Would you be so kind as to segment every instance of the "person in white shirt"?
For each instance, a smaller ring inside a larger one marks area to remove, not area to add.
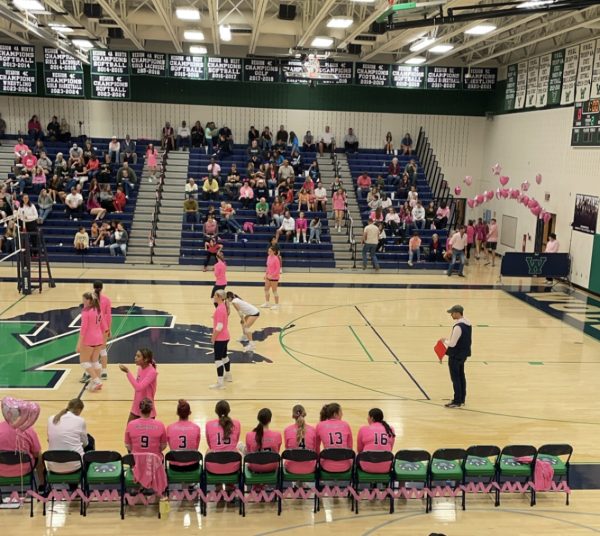
[[[392,201],[388,196],[386,193],[382,193],[381,198],[381,202],[380,207],[381,205],[382,210],[387,211],[388,208],[392,207]]]
[[[357,153],[359,144],[357,136],[354,133],[352,128],[349,128],[347,134],[344,139],[344,148],[347,153]]]
[[[220,178],[221,168],[220,164],[216,162],[215,158],[211,158],[209,165],[207,166],[207,170],[210,172],[212,177],[216,179],[219,183],[220,185]]]
[[[85,421],[80,415],[84,408],[82,400],[78,398],[74,398],[69,401],[66,408],[61,411],[57,414],[49,417],[47,430],[49,447],[48,450],[63,450],[76,452],[83,457],[84,451],[93,441],[88,435]],[[54,472],[63,474],[77,472],[81,467],[81,463],[75,462],[57,463],[47,462],[48,468]]]
[[[289,178],[295,178],[295,173],[293,167],[289,165],[289,161],[286,159],[280,167],[278,171],[278,176],[280,181],[286,180]]]
[[[318,211],[327,212],[326,204],[327,206],[327,190],[323,186],[321,182],[319,181],[316,188],[314,192],[316,203],[316,210]]]
[[[176,140],[177,144],[177,149],[180,150],[185,150],[185,149],[189,150],[190,146],[191,136],[191,131],[187,125],[186,121],[182,121],[181,126],[177,130],[177,136]]]
[[[196,184],[194,179],[190,177],[185,185],[185,195],[187,199],[191,195],[193,199],[197,200],[198,198],[198,185]]]
[[[232,292],[227,292],[226,296],[228,301],[232,304],[240,316],[243,333],[237,342],[248,343],[243,350],[246,352],[252,352],[255,348],[251,327],[258,319],[260,315],[260,311],[253,305],[243,300],[237,295]]]
[[[77,218],[81,216],[83,212],[83,198],[81,194],[73,187],[70,192],[65,199],[66,211],[68,214],[70,219],[77,221]]]
[[[424,229],[426,220],[425,215],[425,210],[420,201],[418,201],[412,210],[411,215],[412,213],[413,227],[416,229]]]
[[[452,253],[452,257],[448,266],[447,275],[450,277],[452,273],[453,266],[458,260],[459,264],[459,268],[458,275],[461,277],[465,277],[463,273],[465,261],[465,251],[467,244],[467,238],[465,226],[463,225],[459,227],[458,232],[454,233],[450,239],[449,244]]]
[[[112,136],[112,138],[108,146],[108,152],[111,161],[117,163],[115,164],[120,164],[121,145],[116,136]]]
[[[276,240],[279,240],[280,235],[285,233],[286,237],[286,242],[292,239],[295,233],[295,219],[291,216],[290,211],[285,211],[283,221],[276,233]]]
[[[325,150],[331,152],[335,151],[335,138],[331,131],[329,126],[325,126],[325,132],[321,135],[319,143],[319,152],[322,157]]]
[[[558,253],[560,246],[555,233],[550,233],[548,236],[548,241],[545,248],[545,253],[548,254],[554,253]],[[546,284],[550,286],[553,284],[553,278],[547,276],[546,280]]]

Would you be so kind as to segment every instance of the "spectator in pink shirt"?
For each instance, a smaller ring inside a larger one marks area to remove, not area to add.
[[[496,219],[492,218],[489,225],[486,240],[487,251],[489,256],[487,261],[485,264],[489,266],[490,262],[489,258],[491,258],[491,264],[493,268],[495,265],[495,261],[496,253],[498,238],[498,228],[497,224]]]
[[[448,220],[450,209],[444,200],[437,209],[434,222],[433,222],[436,229],[445,229],[448,224]]]
[[[307,236],[308,222],[306,218],[304,212],[300,212],[298,217],[295,221],[296,233],[296,241],[306,243],[307,241]]]
[[[21,159],[21,163],[26,170],[31,173],[33,171],[37,164],[37,157],[33,154],[31,150],[28,150],[25,156]]]
[[[420,262],[420,250],[422,241],[419,235],[418,231],[415,230],[412,236],[409,241],[409,256],[408,265],[412,267],[413,265],[413,257],[416,255],[417,262]]]
[[[154,360],[152,351],[147,348],[142,348],[136,352],[134,360],[137,367],[137,375],[135,378],[126,365],[119,365],[120,370],[127,374],[127,378],[134,390],[134,398],[132,403],[128,422],[141,418],[140,405],[143,400],[147,399],[153,402],[155,397],[157,386],[157,375],[156,364]],[[150,413],[150,417],[156,417],[156,412],[153,404]]]
[[[33,115],[29,121],[27,126],[28,128],[28,132],[29,136],[34,138],[36,140],[40,139],[44,140],[44,133],[41,124],[37,115]]]
[[[36,469],[38,485],[44,482],[44,465],[41,459],[42,450],[38,436],[34,429],[30,428],[24,431],[18,431],[11,426],[6,421],[0,422],[0,451],[9,451],[13,452],[20,451],[26,453],[30,456],[32,463]],[[0,477],[18,477],[26,475],[30,473],[30,465],[27,463],[12,465],[0,465]]]
[[[18,164],[20,163],[22,158],[28,153],[29,147],[24,143],[23,138],[18,138],[17,143],[14,148],[15,163]]]
[[[545,253],[547,254],[558,253],[560,246],[555,233],[549,233],[547,242],[545,248]],[[546,280],[546,284],[549,286],[553,284],[553,278],[547,276]]]

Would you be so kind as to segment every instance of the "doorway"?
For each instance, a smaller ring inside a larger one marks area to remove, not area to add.
[[[556,214],[550,214],[550,219],[546,222],[542,219],[537,219],[536,231],[534,249],[535,252],[540,253],[544,251],[548,238],[549,234],[555,232],[556,220]]]

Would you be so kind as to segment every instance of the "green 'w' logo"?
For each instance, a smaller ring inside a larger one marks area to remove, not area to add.
[[[528,266],[528,274],[533,276],[536,275],[540,275],[547,260],[547,257],[526,257],[526,261]]]

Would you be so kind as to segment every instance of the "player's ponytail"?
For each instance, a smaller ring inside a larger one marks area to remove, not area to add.
[[[262,450],[262,443],[264,434],[264,430],[265,426],[268,426],[271,421],[272,417],[272,413],[270,409],[266,408],[263,408],[258,412],[257,419],[259,422],[257,426],[252,430],[256,434],[255,436],[258,448],[258,450]]]
[[[373,420],[373,422],[382,424],[386,432],[389,437],[395,437],[395,434],[392,429],[389,425],[384,419],[384,415],[381,409],[377,408],[373,408],[368,413],[369,417]]]
[[[69,401],[66,408],[62,410],[54,416],[53,420],[53,424],[57,425],[60,421],[60,420],[66,413],[70,411],[74,413],[76,412],[80,412],[84,409],[84,404],[80,398],[74,398]]]
[[[330,404],[325,404],[322,408],[320,412],[320,420],[323,421],[333,418],[337,414],[341,413],[341,406],[337,403],[328,403]]]
[[[326,405],[323,405],[320,411],[320,421],[324,421],[328,419],[329,419],[329,404],[324,404]]]
[[[144,417],[150,416],[152,412],[154,406],[152,400],[148,398],[144,398],[139,404],[140,414]]]
[[[100,312],[100,306],[99,299],[98,295],[94,292],[87,292],[83,294],[83,296],[84,300],[88,300],[91,302],[91,306],[92,308],[97,310],[97,312]]]
[[[99,297],[103,289],[103,285],[102,281],[98,280],[97,280],[93,282],[93,288],[95,293],[96,293]]]
[[[306,424],[305,422],[306,412],[305,408],[300,404],[294,406],[292,411],[296,424],[296,441],[299,446],[305,438]]]
[[[189,417],[191,413],[191,409],[189,403],[184,399],[179,399],[177,409],[176,411],[178,416],[181,420],[187,420]]]
[[[241,299],[240,296],[232,292],[228,291],[226,294],[226,298],[228,301],[232,301],[234,299]]]
[[[230,410],[230,406],[228,402],[223,399],[216,404],[215,408],[215,412],[219,419],[219,423],[224,433],[224,438],[228,439],[231,434],[233,430],[234,424],[232,420],[229,416]]]
[[[140,348],[139,351],[145,363],[152,366],[156,369],[157,368],[156,363],[154,359],[152,350],[148,348]]]

